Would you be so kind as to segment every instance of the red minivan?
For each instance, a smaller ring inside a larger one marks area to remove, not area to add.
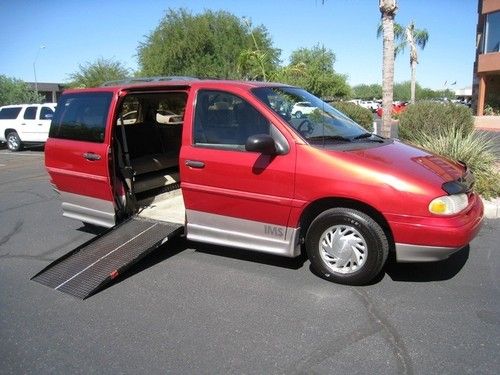
[[[60,98],[45,149],[46,166],[52,182],[61,196],[63,215],[99,226],[111,227],[132,216],[182,224],[187,238],[195,241],[295,257],[305,249],[314,269],[325,278],[336,282],[355,285],[367,283],[380,273],[390,253],[400,262],[436,261],[446,258],[469,243],[479,231],[483,215],[482,199],[473,191],[474,178],[466,165],[443,158],[393,139],[389,139],[370,133],[334,108],[302,89],[275,83],[180,79],[167,81],[118,84],[114,86],[66,91]],[[312,109],[300,117],[292,115],[294,104],[308,102]]]

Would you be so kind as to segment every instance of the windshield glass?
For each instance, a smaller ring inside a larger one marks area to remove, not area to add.
[[[372,135],[365,130],[365,129],[331,106],[303,89],[292,87],[262,87],[253,89],[253,93],[265,104],[287,121],[287,123],[305,139],[310,143],[339,142],[346,142]]]

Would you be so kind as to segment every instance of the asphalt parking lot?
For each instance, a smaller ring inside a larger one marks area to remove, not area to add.
[[[57,195],[52,189],[43,166],[43,151],[31,150],[15,153],[0,149],[0,359],[0,374],[136,373],[210,374],[233,373],[264,374],[278,373],[293,374],[311,373],[318,374],[350,373],[371,374],[497,374],[500,368],[500,275],[499,266],[500,220],[486,220],[480,235],[467,247],[447,261],[430,264],[389,265],[376,283],[363,287],[346,287],[324,281],[310,272],[308,260],[290,260],[177,240],[167,244],[141,262],[109,287],[83,302],[29,280],[50,262],[93,237],[80,223],[62,217]]]

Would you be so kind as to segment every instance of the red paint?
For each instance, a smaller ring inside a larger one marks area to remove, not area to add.
[[[186,209],[290,227],[298,227],[304,210],[314,202],[325,198],[345,199],[363,204],[378,212],[388,223],[395,241],[408,244],[450,247],[464,246],[478,233],[483,213],[482,202],[476,194],[470,194],[468,209],[451,217],[438,217],[428,212],[428,205],[432,199],[446,194],[441,187],[444,182],[455,180],[464,173],[464,168],[458,164],[396,141],[387,145],[350,151],[319,149],[306,144],[302,138],[288,127],[285,121],[254,97],[250,90],[267,83],[220,81],[192,81],[188,82],[162,82],[141,86],[142,91],[183,87],[188,93],[188,101],[185,109],[180,160],[181,185]],[[223,90],[239,96],[251,104],[279,129],[290,145],[287,155],[265,156],[257,153],[193,147],[192,130],[197,93],[199,89]],[[112,201],[113,197],[108,159],[112,128],[117,116],[113,115],[119,97],[128,90],[139,89],[137,85],[104,88],[98,90],[114,92],[104,143],[95,144],[50,138],[46,146],[46,166],[57,189]],[[86,152],[93,152],[101,156],[100,161],[89,161],[81,156]],[[187,160],[204,162],[204,169],[186,166]]]

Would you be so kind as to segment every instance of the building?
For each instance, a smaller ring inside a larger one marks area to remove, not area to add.
[[[27,82],[33,90],[37,90],[40,95],[44,97],[44,102],[57,102],[64,89],[66,89],[65,85],[58,83],[47,83],[37,82],[36,84],[33,82]]]
[[[478,0],[478,16],[476,46],[476,59],[474,65],[473,94],[473,108],[478,116],[485,114],[485,107],[492,107],[493,109],[500,110],[500,0]]]

